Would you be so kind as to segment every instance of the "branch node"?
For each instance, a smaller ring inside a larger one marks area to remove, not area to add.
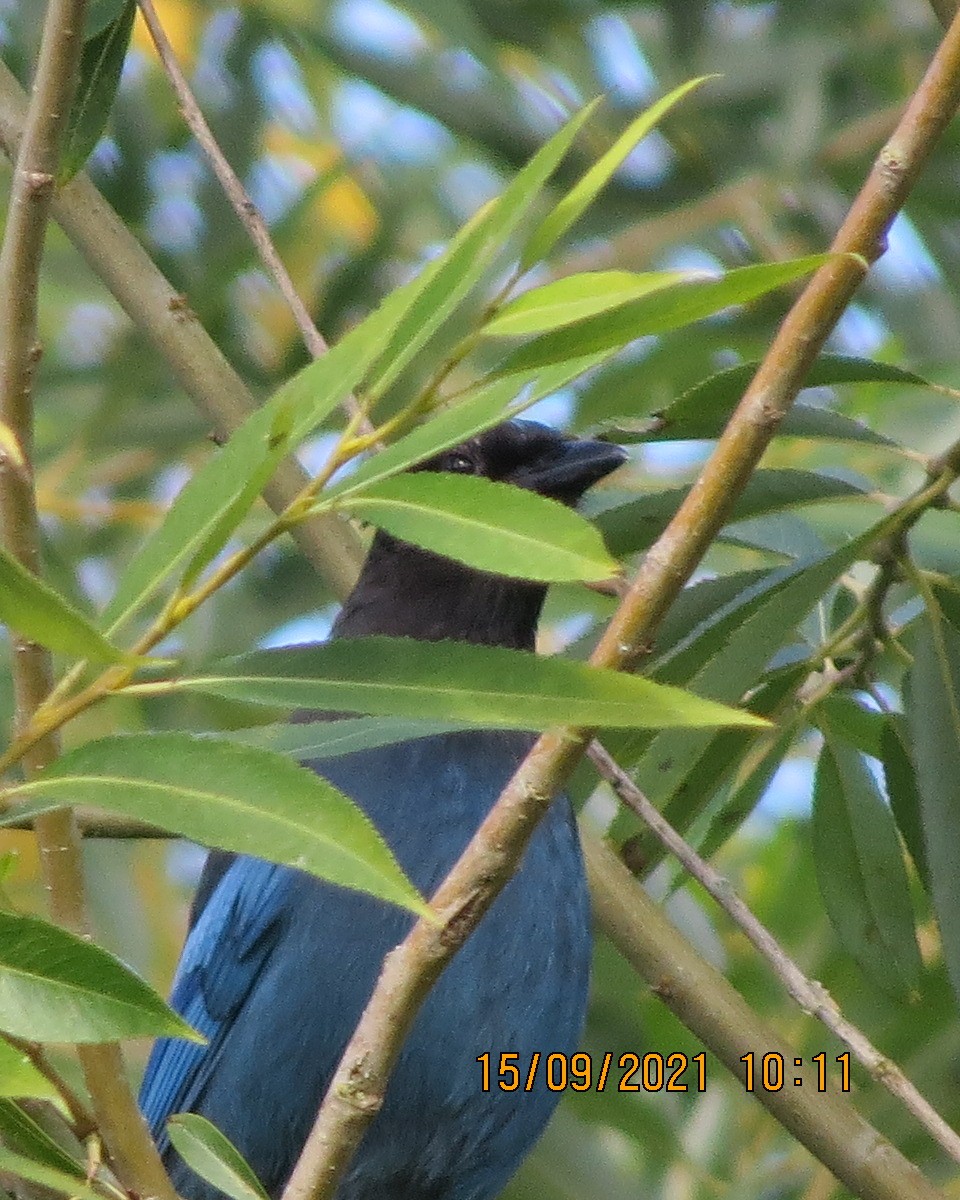
[[[43,171],[28,170],[24,172],[23,177],[25,185],[30,194],[30,198],[35,200],[44,198],[53,188],[55,180],[53,174]]]

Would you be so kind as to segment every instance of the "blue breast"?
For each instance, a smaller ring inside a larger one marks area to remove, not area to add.
[[[235,1141],[273,1196],[280,1192],[312,1124],[321,1096],[376,980],[384,954],[410,929],[411,917],[391,905],[252,858],[237,858],[223,875],[190,933],[174,988],[173,1003],[211,1038],[206,1049],[175,1042],[158,1043],[142,1091],[143,1109],[160,1136],[167,1115],[186,1109],[203,1113]],[[590,957],[587,893],[573,816],[567,799],[559,798],[535,832],[519,870],[430,994],[407,1039],[384,1103],[338,1193],[339,1200],[476,1200],[497,1194],[541,1132],[558,1098],[539,1071],[529,1092],[482,1091],[479,1055],[490,1053],[494,1072],[500,1053],[517,1053],[523,1071],[534,1053],[574,1052],[584,1016]],[[453,864],[531,743],[526,735],[473,730],[422,739],[317,763],[317,769],[362,806],[386,838],[406,872],[429,895]],[[178,1191],[189,1200],[209,1200],[216,1195],[165,1149]]]

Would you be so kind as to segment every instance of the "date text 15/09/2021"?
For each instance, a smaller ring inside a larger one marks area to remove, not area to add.
[[[641,1092],[704,1092],[707,1086],[707,1064],[705,1051],[690,1055],[682,1052],[615,1053],[592,1054],[583,1052],[571,1054],[535,1052],[521,1061],[520,1054],[503,1051],[498,1056],[486,1051],[477,1057],[483,1091],[531,1091],[538,1082],[545,1082],[549,1090]],[[850,1052],[845,1052],[830,1060],[825,1051],[805,1058],[789,1058],[778,1052],[759,1054],[751,1052],[740,1057],[743,1073],[741,1080],[747,1092],[764,1091],[773,1092],[792,1087],[827,1092],[829,1075],[834,1087],[843,1092],[850,1092]],[[805,1066],[812,1070],[806,1075],[797,1073]]]

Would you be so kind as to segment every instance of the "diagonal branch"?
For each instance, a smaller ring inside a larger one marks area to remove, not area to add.
[[[580,829],[596,919],[625,959],[646,979],[655,995],[710,1049],[742,1084],[744,1075],[742,1055],[776,1054],[789,1064],[795,1063],[796,1050],[757,1015],[721,972],[702,959],[609,846],[593,832]],[[945,1200],[944,1195],[858,1113],[827,1072],[828,1091],[820,1092],[818,1074],[809,1060],[790,1072],[803,1080],[802,1086],[772,1091],[757,1087],[754,1097],[860,1200]]]
[[[628,669],[637,662],[658,625],[712,541],[802,385],[805,375],[865,274],[865,263],[881,254],[884,236],[960,101],[960,17],[953,22],[890,141],[885,145],[832,246],[839,256],[818,271],[791,310],[695,486],[645,560],[591,659],[595,665]],[[316,1200],[333,1195],[338,1179],[382,1101],[389,1073],[420,1004],[448,961],[468,937],[517,866],[535,826],[585,750],[591,734],[582,730],[563,730],[541,736],[432,900],[442,924],[419,920],[403,943],[388,955],[373,994],[340,1063],[306,1145],[284,1195],[284,1200]],[[803,1140],[859,1196],[917,1196],[895,1178],[905,1162],[891,1146],[885,1150],[894,1166],[881,1187],[845,1153],[827,1152],[818,1134]]]
[[[305,346],[312,357],[319,358],[330,348],[314,323],[289,274],[271,238],[265,221],[217,143],[181,68],[151,0],[138,0],[139,7],[164,70],[176,94],[184,119],[207,158],[224,192],[255,247],[265,268],[272,278],[285,301],[299,329]],[[356,397],[351,394],[344,399],[343,406],[348,420],[356,420],[359,429],[366,433],[372,433],[372,426],[363,413]]]
[[[229,436],[255,408],[256,401],[192,312],[185,298],[174,289],[84,172],[80,173],[53,199],[53,215],[130,318],[168,364],[169,369],[219,435]],[[318,515],[296,525],[291,532],[299,547],[338,595],[346,595],[356,578],[361,555],[358,541],[346,521],[330,515]],[[12,73],[0,61],[0,146],[10,159],[16,156],[24,126],[27,99]],[[304,470],[292,456],[281,465],[264,494],[273,511],[281,512],[309,481]]]
[[[925,1129],[955,1161],[960,1162],[960,1137],[918,1091],[895,1063],[880,1052],[858,1028],[846,1020],[823,985],[807,978],[724,878],[712,867],[682,838],[599,742],[594,739],[587,753],[599,773],[613,788],[625,805],[635,812],[692,877],[696,879],[725,911],[772,967],[788,992],[804,1011],[815,1016],[845,1044],[875,1079],[897,1096]]]

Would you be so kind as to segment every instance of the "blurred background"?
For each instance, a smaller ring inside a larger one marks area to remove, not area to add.
[[[940,27],[925,0],[609,3],[598,0],[336,0],[247,0],[234,6],[203,0],[157,0],[158,11],[221,146],[270,224],[278,247],[325,336],[332,341],[421,266],[571,112],[601,92],[606,101],[559,178],[568,184],[648,103],[692,75],[717,74],[641,144],[535,282],[576,271],[730,267],[824,250],[937,43]],[[122,565],[197,463],[210,453],[209,431],[166,367],[56,228],[51,229],[42,296],[37,455],[48,573],[85,610],[103,604]],[[292,321],[184,125],[144,30],[138,23],[109,129],[90,162],[91,175],[257,395],[264,396],[307,361]],[[508,1198],[825,1200],[845,1194],[708,1055],[705,1092],[569,1095]],[[929,919],[919,927],[927,971],[916,995],[891,999],[869,987],[839,947],[816,893],[807,834],[813,740],[792,747],[750,819],[720,853],[720,866],[798,959],[908,1072],[950,1121],[960,1120],[960,1031]],[[877,518],[882,504],[923,478],[918,458],[960,436],[956,400],[893,384],[807,392],[806,401],[866,422],[880,436],[834,443],[793,437],[777,441],[763,465],[824,470],[866,489],[861,496],[741,521],[703,564],[702,577],[780,564],[842,541]],[[831,349],[893,362],[955,386],[960,327],[960,155],[954,126],[891,232],[888,252],[839,324]],[[642,422],[713,371],[760,357],[791,297],[783,294],[677,334],[641,340],[607,367],[537,406],[530,415],[572,431],[594,430],[613,418]],[[164,990],[178,952],[200,852],[177,844],[102,843],[88,846],[92,900],[101,940]],[[273,547],[179,632],[175,650],[192,660],[325,635],[336,601],[289,542]],[[650,879],[682,930],[806,1055],[841,1051],[794,1008],[701,893],[662,867]],[[695,1052],[701,1049],[601,940],[585,1050]],[[70,725],[70,738],[146,726],[206,729],[234,719],[226,704],[180,696],[174,708],[162,701],[112,702]],[[687,484],[711,446],[702,440],[636,444],[615,489],[655,497]],[[582,654],[614,602],[580,588],[559,587],[550,596],[541,649]],[[888,1098],[854,1070],[860,1108],[937,1179],[951,1175],[940,1154]],[[0,0],[0,54],[22,81],[28,80],[44,6],[27,0]],[[36,860],[26,835],[5,834],[5,890],[19,906],[41,903]],[[954,574],[960,569],[960,539],[933,513],[917,534],[926,565]],[[389,401],[397,405],[431,374],[434,358],[409,373]],[[307,466],[320,464],[332,434],[321,432],[301,454]],[[814,645],[829,621],[823,612],[811,617],[806,641]],[[0,213],[6,201],[10,166],[0,162]],[[595,789],[585,769],[575,784],[581,800]],[[2,714],[9,719],[9,679],[0,675]],[[598,512],[613,499],[601,489],[592,503]]]

